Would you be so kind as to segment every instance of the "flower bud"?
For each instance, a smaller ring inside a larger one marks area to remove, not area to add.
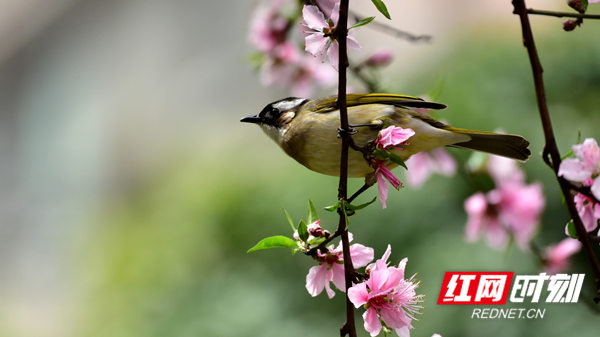
[[[581,24],[581,19],[576,19],[578,20],[567,20],[563,22],[563,29],[566,31],[571,31]]]
[[[588,2],[584,0],[567,0],[567,5],[580,13],[584,13],[585,12],[587,8]]]
[[[366,66],[376,67],[380,67],[388,65],[392,60],[393,58],[393,53],[389,50],[379,50],[371,55],[365,62]]]

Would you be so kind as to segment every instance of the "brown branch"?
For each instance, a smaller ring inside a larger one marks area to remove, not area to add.
[[[342,0],[340,4],[339,18],[336,29],[337,36],[337,40],[339,44],[338,85],[338,100],[337,102],[340,113],[340,132],[342,143],[341,148],[340,171],[340,175],[338,191],[338,199],[343,205],[346,201],[347,197],[348,163],[348,155],[350,139],[352,132],[349,127],[346,97],[346,70],[348,66],[347,43],[347,37],[348,33],[347,29],[349,0]],[[354,269],[351,258],[345,211],[343,207],[338,209],[339,217],[339,222],[337,231],[343,231],[341,237],[343,250],[346,294],[346,321],[344,325],[340,330],[340,335],[345,336],[356,337],[356,331],[354,313],[354,307],[348,296],[348,290],[352,285],[352,280],[354,276]]]
[[[373,21],[366,26],[394,36],[397,38],[405,39],[414,42],[430,42],[433,36],[427,35],[418,35],[401,30],[377,21]],[[364,19],[364,17],[356,13],[357,12],[349,11],[355,21],[357,22]]]
[[[528,14],[548,16],[557,17],[561,18],[564,17],[593,19],[600,19],[600,15],[596,14],[583,14],[579,13],[561,12],[550,11],[544,10],[539,10],[533,9],[529,8],[531,9],[526,9],[526,13]]]
[[[538,108],[544,132],[545,140],[544,154],[549,155],[552,167],[554,171],[563,194],[568,209],[573,219],[579,240],[581,241],[594,273],[596,286],[596,295],[594,300],[597,304],[600,300],[600,265],[591,244],[590,240],[579,216],[575,205],[570,193],[570,189],[569,182],[563,178],[558,176],[558,171],[561,161],[560,154],[555,139],[547,105],[543,79],[542,75],[543,71],[536,47],[528,16],[528,12],[524,0],[511,0],[515,10],[513,13],[519,16],[521,24],[524,45],[528,53],[532,69]]]

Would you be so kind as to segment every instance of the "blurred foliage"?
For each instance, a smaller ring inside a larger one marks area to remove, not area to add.
[[[305,216],[306,201],[311,198],[319,209],[336,201],[337,179],[312,173],[285,156],[259,129],[230,120],[218,120],[218,131],[207,129],[199,142],[165,160],[163,169],[142,179],[143,183],[127,195],[105,202],[91,218],[98,219],[93,233],[86,232],[72,247],[79,269],[73,277],[86,279],[83,293],[89,306],[82,314],[79,336],[143,337],[160,336],[335,336],[344,319],[343,296],[339,293],[331,302],[324,294],[312,299],[304,289],[304,280],[312,261],[300,254],[292,257],[287,250],[262,251],[247,255],[245,251],[266,235],[292,235],[281,209],[285,207],[296,220]],[[589,273],[579,304],[539,305],[547,310],[544,320],[470,320],[471,306],[436,306],[444,271],[465,270],[502,270],[537,274],[540,270],[535,257],[512,246],[505,252],[493,251],[483,243],[467,244],[462,237],[466,219],[462,201],[475,191],[469,181],[459,174],[451,179],[435,176],[420,190],[405,189],[390,194],[386,211],[377,203],[351,217],[351,229],[357,241],[374,248],[380,257],[388,243],[392,245],[392,262],[408,256],[407,274],[417,273],[422,285],[420,292],[426,294],[425,308],[412,336],[431,336],[434,332],[446,336],[505,336],[562,336],[566,335],[597,336],[599,316],[586,306],[593,285]],[[501,129],[523,135],[531,141],[532,159],[523,165],[530,181],[542,181],[548,202],[536,243],[542,246],[561,240],[568,215],[561,202],[554,177],[539,157],[543,142],[527,58],[519,36],[504,36],[495,32],[483,31],[436,56],[433,64],[411,82],[411,89],[393,88],[408,94],[426,93],[443,79],[444,85],[438,100],[450,106],[437,116],[459,127],[487,130]],[[600,115],[596,104],[600,87],[600,46],[595,43],[596,32],[583,29],[568,35],[558,30],[538,37],[551,113],[560,147],[564,154],[576,140],[578,130],[585,137],[599,137]],[[337,223],[336,215],[320,210],[323,226],[332,230]],[[584,255],[580,253],[572,271],[588,272]],[[362,203],[376,195],[373,189],[360,198]],[[450,150],[464,162],[468,152]],[[352,191],[362,183],[357,180],[350,183]],[[361,327],[358,335],[367,336]]]

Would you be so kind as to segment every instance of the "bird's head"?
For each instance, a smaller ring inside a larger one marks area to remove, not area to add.
[[[242,122],[258,124],[263,130],[269,136],[278,143],[287,131],[291,123],[299,112],[301,108],[308,100],[303,98],[289,97],[269,104],[263,108],[259,114],[249,116],[241,119]]]

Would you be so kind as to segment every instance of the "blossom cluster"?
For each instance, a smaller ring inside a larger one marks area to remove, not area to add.
[[[541,184],[537,183],[531,184],[526,184],[524,174],[513,160],[498,156],[490,155],[487,164],[487,170],[495,184],[496,188],[486,193],[478,192],[466,199],[464,206],[468,216],[466,227],[466,238],[469,242],[475,240],[484,233],[489,245],[498,249],[505,247],[509,238],[513,237],[520,248],[527,250],[531,239],[535,233],[536,227],[545,203]]]
[[[574,154],[574,158],[568,158],[562,161],[559,168],[558,175],[579,185],[590,188],[590,192],[594,196],[596,200],[581,193],[574,194],[574,201],[579,215],[587,232],[594,231],[598,226],[598,220],[600,220],[600,205],[596,202],[600,197],[600,149],[595,139],[587,138],[583,143],[575,145],[572,148]]]
[[[315,86],[326,87],[334,86],[337,79],[337,69],[339,61],[339,46],[335,32],[339,17],[340,0],[313,0],[314,5],[301,5],[298,1],[288,0],[270,0],[263,3],[254,11],[249,30],[249,40],[257,52],[253,59],[257,64],[260,74],[262,83],[267,86],[278,86],[290,89],[292,95],[300,97],[309,97]],[[387,50],[378,50],[360,64],[360,67],[376,68],[389,64],[392,58],[391,52]],[[349,34],[347,40],[347,46],[354,49],[361,49],[355,38]]]
[[[355,269],[365,267],[365,280],[354,284],[348,290],[348,297],[357,309],[363,305],[366,310],[363,315],[365,329],[372,336],[378,335],[384,327],[395,330],[398,335],[402,337],[410,335],[409,330],[413,328],[411,324],[415,314],[419,313],[422,307],[418,304],[423,301],[423,295],[416,294],[416,288],[420,285],[413,277],[406,279],[404,275],[407,259],[402,259],[398,266],[389,266],[387,261],[391,253],[391,248],[389,244],[383,256],[374,263],[368,264],[374,259],[374,249],[360,244],[354,244],[349,247],[352,264]],[[341,241],[337,247],[330,245],[323,251],[319,251],[315,257],[318,265],[311,267],[306,278],[306,289],[311,296],[317,296],[325,290],[329,298],[333,298],[335,294],[330,284],[332,283],[339,291],[346,292],[342,245]],[[319,230],[320,226],[318,222],[308,225],[315,230]],[[349,240],[352,241],[351,233]]]

